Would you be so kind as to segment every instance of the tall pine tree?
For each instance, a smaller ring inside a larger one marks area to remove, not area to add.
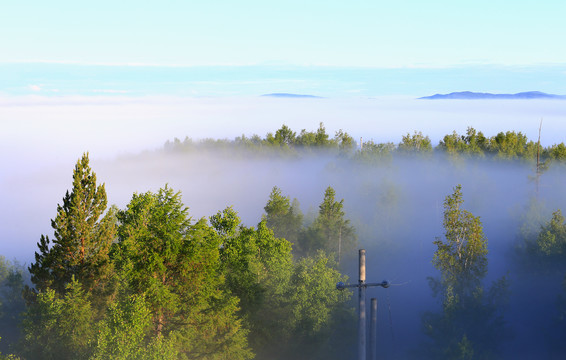
[[[63,204],[57,206],[57,216],[51,221],[51,225],[54,230],[54,239],[42,234],[38,243],[39,251],[35,253],[35,261],[29,268],[31,275],[31,280],[38,292],[51,288],[58,293],[64,293],[67,285],[73,277],[80,283],[87,292],[104,290],[105,282],[111,272],[112,265],[109,259],[109,251],[116,232],[115,218],[113,208],[105,214],[107,206],[107,199],[104,184],[97,186],[95,173],[90,169],[88,153],[85,153],[76,165],[73,174],[73,184],[71,192],[67,191],[63,199]]]

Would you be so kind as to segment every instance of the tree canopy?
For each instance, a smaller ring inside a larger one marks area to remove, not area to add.
[[[479,217],[462,208],[464,202],[460,184],[447,196],[444,202],[444,217],[443,224],[445,231],[444,240],[438,238],[434,243],[437,248],[432,261],[433,265],[440,271],[440,279],[429,278],[429,282],[434,294],[441,299],[442,313],[426,312],[423,316],[423,325],[426,333],[433,341],[424,347],[423,355],[431,358],[446,359],[487,359],[496,357],[502,343],[508,336],[503,318],[503,305],[507,299],[508,284],[505,277],[495,281],[489,290],[485,292],[482,281],[487,273],[487,243]]]

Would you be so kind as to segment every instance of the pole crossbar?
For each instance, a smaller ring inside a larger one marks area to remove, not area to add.
[[[359,311],[358,334],[358,360],[366,360],[366,307],[365,303],[366,297],[366,288],[371,287],[379,287],[388,288],[390,285],[389,281],[385,280],[379,283],[366,283],[365,249],[359,249],[359,284],[346,284],[342,282],[338,282],[335,289],[342,290],[349,288],[358,288],[359,292]],[[372,349],[372,357],[375,357],[375,349]],[[371,344],[374,344],[373,340]]]
[[[346,284],[342,282],[338,282],[336,286],[336,289],[340,290],[344,290],[346,288],[355,288],[366,287],[364,288],[371,287],[378,287],[380,286],[384,288],[388,288],[390,285],[389,281],[385,280],[379,283],[371,283],[351,284]]]

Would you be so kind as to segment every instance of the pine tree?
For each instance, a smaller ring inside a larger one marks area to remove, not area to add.
[[[264,209],[266,213],[266,225],[273,230],[275,237],[280,238],[284,238],[294,244],[297,244],[298,236],[302,228],[303,216],[299,207],[298,201],[295,199],[291,202],[289,196],[282,196],[281,189],[275,186],[273,188],[268,201]]]
[[[119,213],[119,240],[115,256],[118,268],[124,275],[128,286],[134,294],[142,294],[152,315],[151,326],[153,336],[164,340],[167,344],[174,337],[176,347],[182,355],[192,359],[247,359],[253,357],[247,345],[246,331],[237,317],[238,299],[227,291],[221,271],[220,256],[220,239],[214,230],[202,219],[193,224],[188,215],[188,209],[182,203],[180,193],[176,193],[166,186],[155,193],[135,194],[125,210]]]
[[[331,187],[327,187],[323,201],[319,207],[319,213],[313,224],[301,235],[300,246],[307,255],[314,255],[319,250],[323,250],[329,254],[336,254],[336,257],[340,263],[341,254],[349,252],[356,245],[357,239],[354,228],[350,225],[350,221],[345,218],[345,214],[343,210],[344,198],[337,202],[335,190]]]
[[[107,204],[107,199],[104,184],[97,186],[95,173],[90,168],[87,152],[76,164],[73,174],[73,186],[71,192],[67,191],[63,199],[63,204],[57,206],[57,217],[51,221],[51,225],[54,230],[54,240],[42,234],[38,246],[40,251],[35,253],[35,261],[29,268],[32,282],[35,286],[36,292],[52,288],[58,293],[64,293],[67,285],[74,277],[88,293],[94,290],[103,291],[112,269],[112,265],[109,260],[109,251],[115,235],[115,220],[113,208],[105,214]]]

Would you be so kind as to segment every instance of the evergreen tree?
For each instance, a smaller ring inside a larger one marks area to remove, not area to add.
[[[353,138],[347,133],[341,129],[335,132],[335,136],[333,140],[335,144],[337,144],[340,151],[347,154],[351,152],[354,148],[355,146],[355,142]]]
[[[292,147],[294,145],[296,138],[296,133],[287,126],[283,124],[280,129],[276,131],[274,136],[272,133],[268,133],[266,137],[266,141],[271,145],[286,148]]]
[[[119,243],[115,255],[120,270],[124,272],[128,285],[135,294],[143,294],[152,315],[152,327],[154,336],[168,338],[175,337],[178,351],[191,359],[246,359],[253,356],[247,347],[246,331],[237,317],[238,299],[226,291],[219,258],[220,241],[214,230],[201,220],[193,224],[188,216],[188,210],[181,201],[180,194],[165,186],[156,193],[135,194],[125,210],[119,213]]]
[[[274,236],[278,238],[282,237],[294,244],[297,244],[298,236],[302,228],[303,216],[298,203],[298,202],[295,198],[291,204],[290,198],[281,194],[281,189],[274,187],[273,188],[268,201],[264,208],[266,215],[266,225],[273,230]]]
[[[113,208],[105,214],[107,203],[105,185],[96,185],[96,174],[90,169],[88,154],[84,154],[77,163],[73,175],[73,184],[71,192],[67,191],[63,199],[63,204],[57,206],[57,217],[51,221],[51,225],[54,230],[54,240],[42,235],[38,244],[39,252],[35,252],[35,261],[29,268],[31,275],[31,280],[37,291],[44,291],[50,287],[58,293],[64,293],[67,284],[71,282],[72,278],[82,284],[85,291],[90,292],[104,293],[112,272],[112,265],[109,259],[109,251],[115,236],[115,220]]]
[[[325,192],[323,201],[320,205],[318,215],[313,224],[303,232],[299,244],[301,249],[307,254],[315,255],[318,250],[322,250],[330,254],[336,254],[339,263],[340,262],[341,254],[346,253],[353,249],[356,245],[357,239],[354,228],[350,225],[350,221],[344,218],[345,214],[343,210],[344,199],[337,201],[335,197],[336,193],[332,187],[328,187]]]

